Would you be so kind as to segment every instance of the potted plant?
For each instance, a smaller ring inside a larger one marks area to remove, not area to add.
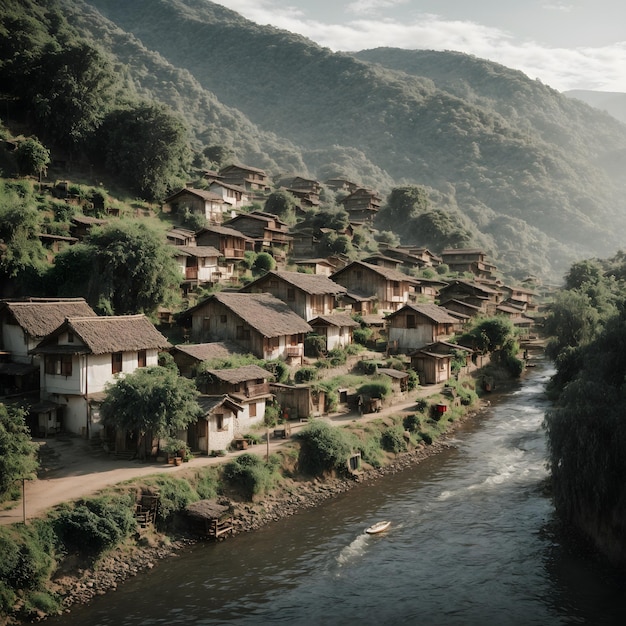
[[[167,454],[168,464],[179,464],[184,460],[189,460],[190,453],[188,445],[182,440],[174,438],[167,438],[163,447],[163,449]],[[181,459],[177,463],[176,459]]]

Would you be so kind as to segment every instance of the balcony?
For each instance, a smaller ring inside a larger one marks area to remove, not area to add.
[[[245,390],[245,394],[248,398],[257,396],[266,395],[270,393],[270,388],[268,382],[263,382],[265,383],[250,384],[246,386]]]
[[[290,346],[286,347],[286,356],[289,358],[293,358],[302,357],[303,355],[303,346],[299,345],[300,346]]]

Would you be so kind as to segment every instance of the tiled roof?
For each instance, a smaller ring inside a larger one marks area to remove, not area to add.
[[[173,350],[179,351],[199,361],[203,361],[221,358],[227,358],[235,354],[244,354],[245,352],[239,344],[229,341],[222,341],[218,342],[211,342],[199,344],[179,345],[174,346]]]
[[[413,311],[437,323],[456,323],[457,319],[451,316],[447,310],[434,304],[406,304],[397,311],[388,315],[388,318],[394,317],[407,310]]]
[[[356,266],[360,266],[381,276],[388,280],[392,280],[398,282],[416,282],[416,280],[410,276],[394,269],[368,263],[361,261],[353,261],[353,262],[331,275],[331,278],[339,275],[347,270]]]
[[[353,319],[350,315],[343,313],[336,313],[329,315],[321,315],[308,322],[313,326],[317,326],[319,321],[329,325],[340,327],[356,327],[361,325]]]
[[[212,258],[221,256],[220,251],[211,246],[174,246],[173,251],[176,256],[188,256],[202,258]]]

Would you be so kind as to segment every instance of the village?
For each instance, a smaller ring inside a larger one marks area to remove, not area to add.
[[[161,210],[173,220],[166,237],[181,272],[181,288],[189,307],[182,311],[160,310],[157,326],[144,315],[100,316],[81,298],[15,298],[0,302],[1,341],[0,386],[3,402],[18,403],[27,409],[27,424],[33,437],[46,439],[64,433],[88,440],[93,447],[127,458],[137,455],[136,434],[106,428],[98,411],[110,384],[139,368],[157,365],[161,354],[169,353],[181,376],[195,379],[203,363],[251,354],[260,364],[205,369],[199,397],[204,416],[175,437],[194,455],[216,456],[236,447],[243,448],[267,425],[268,407],[273,407],[272,427],[321,416],[340,405],[367,413],[406,399],[414,387],[445,383],[466,369],[488,363],[489,355],[451,341],[474,319],[501,315],[511,321],[522,339],[532,339],[537,311],[536,287],[532,280],[519,285],[506,285],[481,249],[445,249],[436,254],[425,248],[380,244],[378,252],[355,259],[340,253],[320,257],[320,242],[331,228],[291,226],[274,214],[254,208],[275,188],[263,169],[233,164],[217,172],[205,172],[206,188],[184,187],[165,199]],[[350,239],[358,232],[376,233],[373,222],[383,200],[377,192],[342,179],[330,179],[324,184],[341,194],[341,203],[350,219],[340,234]],[[393,392],[390,397],[366,397],[350,384],[337,388],[335,400],[317,383],[342,366],[345,372],[360,365],[361,374],[386,378]],[[281,180],[281,187],[297,199],[299,211],[319,208],[321,182],[298,177]],[[48,243],[57,247],[80,241],[93,228],[118,218],[114,213],[102,219],[76,213],[72,219],[72,237]],[[253,277],[242,262],[248,253],[269,253],[276,267]],[[176,217],[196,214],[205,225],[197,232],[180,226]],[[141,456],[158,457],[163,442],[148,440]],[[277,362],[287,368],[286,380],[277,380]]]

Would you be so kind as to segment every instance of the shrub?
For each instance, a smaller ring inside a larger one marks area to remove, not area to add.
[[[170,524],[176,513],[185,509],[187,505],[198,500],[198,495],[192,488],[188,481],[168,476],[168,477],[158,477],[153,483],[159,488],[159,506],[157,512],[157,523],[164,525]]]
[[[353,332],[353,338],[355,342],[359,344],[366,345],[370,340],[374,332],[369,328],[364,328],[355,328]]]
[[[317,334],[309,334],[305,339],[305,351],[308,356],[316,357],[321,356],[324,352],[326,348],[326,339],[324,336]]]
[[[333,427],[325,422],[318,420],[314,420],[303,430],[296,434],[296,438],[300,443],[299,466],[303,473],[313,475],[319,475],[327,471],[340,470],[345,469],[348,458],[352,450],[350,436],[342,429]]]
[[[366,375],[373,375],[377,373],[378,367],[382,366],[382,363],[378,361],[368,360],[361,360],[358,364],[358,370]]]
[[[274,485],[277,479],[277,470],[278,466],[275,459],[270,459],[267,464],[257,455],[248,453],[244,453],[225,465],[223,471],[223,475],[224,479],[241,492],[247,499],[252,500],[255,495],[259,495],[271,489]]]
[[[421,413],[426,413],[429,407],[428,401],[422,398],[423,399],[418,399],[416,403],[416,410]]]
[[[58,536],[66,547],[71,550],[77,550],[90,555],[98,555],[105,549],[114,545],[126,537],[135,528],[136,523],[131,505],[130,497],[102,498],[80,501],[73,507],[63,509],[55,520],[55,526]]]
[[[391,394],[391,383],[386,380],[381,380],[361,385],[357,390],[357,394],[369,398],[379,398],[383,399]]]
[[[273,427],[279,422],[280,414],[280,407],[273,403],[267,403],[265,408],[264,421],[265,426],[269,427]]]
[[[360,451],[362,460],[375,468],[381,467],[381,456],[382,452],[381,441],[381,437],[377,434],[371,434],[364,439],[356,444],[356,448]]]
[[[430,445],[433,443],[433,439],[431,435],[428,433],[424,431],[420,431],[418,434],[419,437],[425,444]]]
[[[318,377],[318,373],[316,368],[312,367],[302,367],[295,373],[294,378],[296,383],[303,383],[310,382],[314,380]]]
[[[384,450],[396,454],[407,450],[406,442],[404,438],[403,431],[396,427],[389,427],[384,430],[381,435],[381,445]]]
[[[347,356],[345,351],[340,348],[334,348],[328,352],[328,357],[330,361],[331,366],[335,367],[340,366],[345,364],[347,360]]]
[[[415,433],[420,429],[421,425],[421,420],[417,414],[413,414],[403,417],[403,426],[405,430],[411,432]]]

